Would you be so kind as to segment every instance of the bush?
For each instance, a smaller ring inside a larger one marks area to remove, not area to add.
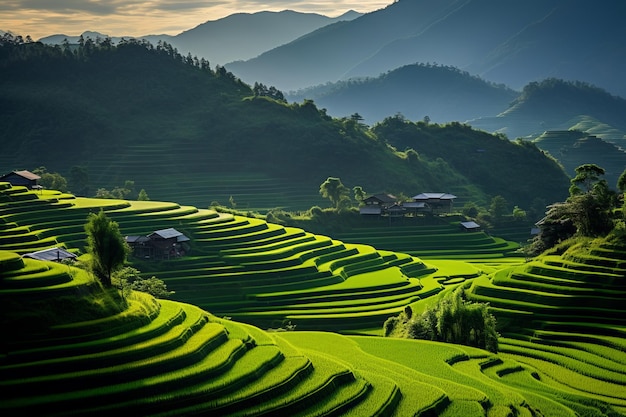
[[[384,325],[384,335],[387,336],[429,340],[460,344],[477,347],[496,353],[498,349],[498,336],[495,317],[488,312],[488,304],[472,302],[466,298],[464,287],[459,287],[453,292],[448,294],[437,304],[430,308],[426,308],[421,315],[413,315],[409,306],[397,317],[389,318]]]

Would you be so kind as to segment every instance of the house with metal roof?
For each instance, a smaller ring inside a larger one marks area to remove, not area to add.
[[[7,174],[0,176],[0,182],[8,182],[15,186],[25,186],[29,188],[38,188],[38,180],[42,178],[38,175],[26,170],[21,170],[17,171],[13,171]]]
[[[411,198],[416,202],[420,202],[426,204],[431,208],[433,212],[452,212],[453,202],[457,197],[455,195],[447,193],[421,193]]]
[[[131,249],[134,256],[146,259],[168,259],[174,257],[179,257],[188,252],[190,248],[188,244],[190,238],[173,228],[168,228],[155,231],[146,236],[126,236],[125,240]]]
[[[66,260],[75,260],[77,257],[77,255],[66,250],[62,248],[56,247],[46,249],[30,253],[24,254],[23,257],[45,261],[51,261],[60,262]]]

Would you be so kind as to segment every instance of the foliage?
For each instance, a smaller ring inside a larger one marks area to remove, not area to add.
[[[365,192],[361,186],[354,186],[352,190],[354,195],[355,200],[360,204],[362,204],[363,200],[367,197]]]
[[[41,177],[38,183],[42,186],[47,189],[57,190],[63,192],[68,192],[68,183],[66,179],[60,174],[56,172],[52,173],[48,172],[46,168],[42,166],[31,171]]]
[[[330,175],[340,178],[349,189],[357,185],[378,192],[415,194],[426,191],[450,190],[485,204],[489,201],[493,182],[505,183],[492,194],[501,194],[512,204],[525,208],[533,196],[557,195],[551,190],[560,177],[544,170],[547,157],[539,152],[510,144],[507,140],[462,126],[418,122],[416,130],[409,123],[371,129],[350,117],[335,120],[311,100],[288,104],[270,97],[254,97],[254,90],[220,67],[211,70],[206,60],[180,54],[172,46],[162,42],[154,45],[138,40],[124,40],[113,46],[108,39],[84,40],[78,45],[54,47],[38,43],[21,44],[8,42],[0,44],[0,90],[8,92],[1,97],[0,140],[12,152],[0,154],[0,165],[19,159],[25,167],[45,164],[51,172],[57,171],[69,179],[69,189],[77,195],[92,196],[101,188],[99,196],[130,199],[138,197],[134,192],[126,195],[124,182],[128,177],[150,192],[151,199],[201,206],[207,205],[205,193],[189,190],[205,190],[209,178],[246,173],[272,179],[288,179],[298,187],[286,187],[267,199],[262,209],[287,206],[294,210],[303,210],[320,202],[317,186]],[[524,154],[520,161],[528,170],[508,163],[521,149]],[[416,152],[409,152],[395,139],[404,140],[405,135],[409,137]],[[229,189],[213,198],[226,203],[233,190]],[[493,149],[500,145],[512,148],[514,153]],[[247,207],[249,202],[238,196],[238,207]],[[534,181],[535,173],[543,178],[550,177],[554,181]],[[65,123],[49,123],[61,119]]]
[[[119,287],[126,296],[128,296],[131,290],[143,292],[147,293],[156,298],[163,299],[169,298],[176,292],[172,291],[169,291],[164,281],[153,276],[149,278],[145,278],[140,275],[140,271],[135,268],[129,266],[125,266],[119,270],[114,275],[113,282]]]
[[[373,126],[372,130],[378,138],[401,150],[412,150],[416,152],[421,163],[417,164],[425,171],[421,174],[425,178],[439,174],[446,177],[448,182],[452,182],[452,177],[460,175],[478,188],[471,194],[471,200],[480,205],[488,206],[491,198],[500,195],[512,206],[517,206],[526,210],[530,209],[535,198],[553,202],[555,198],[566,198],[569,179],[563,169],[556,161],[545,154],[531,142],[520,140],[512,141],[502,135],[478,131],[467,125],[455,122],[444,125],[435,123],[411,122],[400,116],[392,116]],[[441,160],[438,166],[432,163]]]
[[[126,259],[129,252],[129,248],[124,239],[119,229],[119,225],[114,221],[108,218],[102,209],[98,214],[90,213],[85,226],[85,230],[87,237],[86,251],[91,255],[90,260],[90,268],[94,274],[105,287],[112,287],[112,274],[122,267]]]
[[[498,351],[498,336],[495,317],[489,313],[487,304],[468,301],[463,287],[458,287],[455,291],[449,292],[432,307],[428,307],[419,315],[414,315],[409,305],[399,316],[389,318],[384,324],[384,335],[388,337],[402,337],[414,339],[421,339],[460,344],[482,348],[494,352]]]
[[[594,164],[583,164],[576,169],[577,175],[571,180],[570,195],[565,202],[556,203],[549,206],[546,216],[538,224],[540,232],[533,240],[529,252],[536,255],[550,248],[558,243],[575,235],[593,237],[606,235],[614,228],[613,209],[617,207],[617,195],[609,189],[607,181],[601,178],[604,174],[604,169]]]
[[[103,188],[99,188],[96,193],[95,198],[115,199],[139,199],[135,191],[135,186],[134,181],[126,180],[124,186],[118,186],[109,191]],[[147,197],[147,193],[142,189],[144,191],[144,195],[141,197],[149,200]]]
[[[261,83],[255,82],[252,90],[255,96],[267,97],[272,98],[279,101],[286,102],[284,95],[280,90],[276,89],[276,87],[272,86],[268,88],[267,86]]]
[[[504,197],[500,195],[492,197],[490,204],[489,211],[492,216],[496,219],[498,219],[507,214],[508,210],[508,203]]]
[[[139,193],[138,192],[137,200],[140,201],[149,201],[150,199],[148,196],[147,191],[146,193],[145,189],[141,189]]]
[[[344,185],[339,178],[332,177],[328,177],[320,186],[319,192],[324,198],[328,198],[334,207],[338,209],[344,209],[349,206],[350,198],[349,199],[350,189]]]

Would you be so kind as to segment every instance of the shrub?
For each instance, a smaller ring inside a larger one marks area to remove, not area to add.
[[[484,303],[471,302],[466,298],[464,287],[459,287],[453,292],[449,293],[437,304],[424,310],[421,315],[413,315],[409,306],[397,317],[389,318],[384,325],[384,336],[389,336],[429,340],[461,344],[482,348],[495,353],[498,349],[498,336],[495,317],[488,312],[488,305]]]

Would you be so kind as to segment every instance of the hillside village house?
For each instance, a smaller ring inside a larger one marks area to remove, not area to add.
[[[77,255],[66,250],[62,248],[56,247],[51,248],[29,253],[23,255],[23,257],[28,258],[45,261],[50,261],[61,262],[67,260],[73,261],[77,259]]]
[[[388,208],[396,203],[396,197],[390,194],[377,194],[366,198],[363,201],[364,205],[360,207],[360,214],[365,215],[382,215]]]
[[[23,186],[27,187],[31,189],[35,189],[40,188],[37,181],[42,178],[38,175],[26,170],[21,170],[17,171],[14,171],[4,175],[0,176],[0,182],[8,182],[15,186]]]
[[[168,228],[155,231],[146,236],[126,236],[125,239],[131,249],[134,256],[141,257],[147,259],[169,259],[183,256],[190,250],[189,243],[190,239],[182,233],[173,228]]]
[[[457,197],[455,195],[447,193],[422,193],[412,197],[415,203],[425,203],[433,212],[438,213],[446,212],[448,213],[452,212],[453,202]]]
[[[412,197],[413,201],[399,203],[394,195],[386,194],[379,194],[373,195],[363,200],[363,204],[360,208],[360,214],[365,215],[388,215],[391,217],[401,217],[410,214],[415,215],[419,213],[448,213],[452,211],[453,203],[456,196],[448,193],[422,193]]]

